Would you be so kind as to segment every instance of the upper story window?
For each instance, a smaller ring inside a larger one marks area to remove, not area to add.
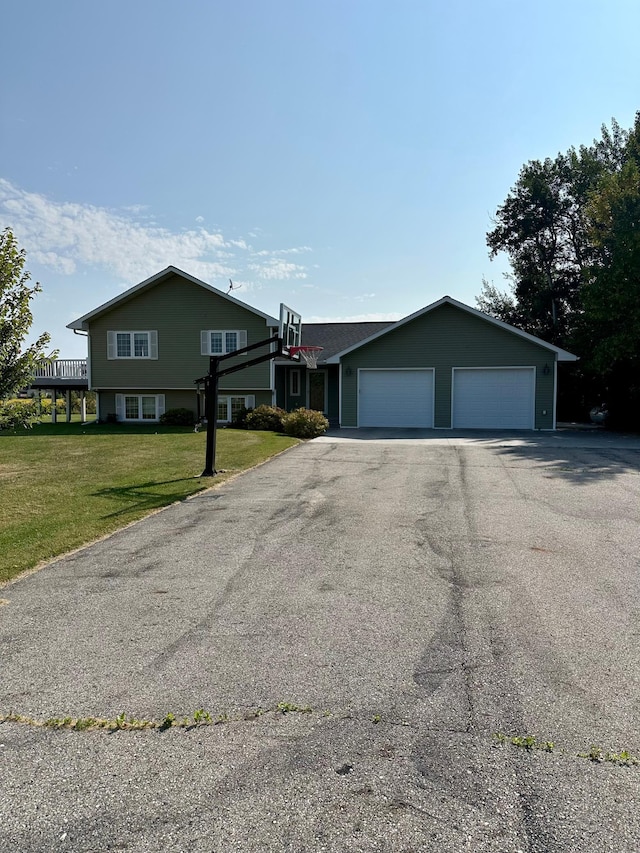
[[[149,331],[107,331],[107,353],[108,359],[158,359],[157,330]]]
[[[203,330],[201,333],[201,355],[225,355],[247,346],[247,334],[246,330]]]

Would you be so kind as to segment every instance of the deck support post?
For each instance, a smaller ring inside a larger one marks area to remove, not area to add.
[[[81,422],[86,422],[87,418],[87,409],[86,394],[83,388],[80,392],[81,401],[80,399],[80,408]]]
[[[56,388],[51,388],[51,420],[52,424],[57,423],[57,416],[56,405],[57,399],[56,392]]]
[[[65,406],[66,422],[69,423],[71,422],[71,391],[66,389],[65,400]]]

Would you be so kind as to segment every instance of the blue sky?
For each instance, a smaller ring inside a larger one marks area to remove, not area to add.
[[[489,260],[484,236],[523,164],[593,140],[612,116],[629,128],[640,105],[637,40],[640,27],[638,0],[451,0],[447,3],[424,0],[180,0],[108,0],[22,0],[4,5],[0,70],[4,85],[0,114],[0,228],[9,224],[28,254],[28,268],[45,290],[34,302],[34,334],[46,328],[63,358],[85,355],[85,341],[64,328],[67,323],[172,263],[226,291],[229,277],[239,286],[234,295],[273,315],[284,300],[307,319],[396,319],[448,294],[473,306],[484,276],[501,286],[506,264]]]

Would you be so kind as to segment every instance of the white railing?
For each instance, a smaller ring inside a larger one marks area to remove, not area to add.
[[[57,359],[48,364],[36,369],[34,378],[78,379],[87,379],[87,359]]]

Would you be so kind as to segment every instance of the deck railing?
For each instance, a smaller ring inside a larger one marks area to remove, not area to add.
[[[36,369],[34,378],[76,379],[87,379],[87,359],[57,359],[48,364]]]

